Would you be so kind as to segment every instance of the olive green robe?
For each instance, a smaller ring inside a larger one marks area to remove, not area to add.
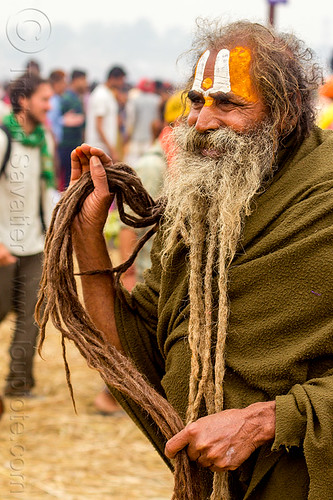
[[[243,408],[254,402],[276,400],[276,439],[260,449],[233,475],[236,487],[234,498],[270,500],[294,499],[326,500],[333,497],[333,239],[333,133],[316,128],[308,139],[282,163],[266,190],[256,197],[253,214],[246,219],[242,241],[229,273],[230,314],[226,349],[225,408]],[[118,330],[124,349],[156,389],[165,396],[184,419],[187,407],[190,355],[188,343],[188,319],[189,315],[187,247],[180,240],[163,270],[159,259],[161,238],[156,237],[152,253],[152,268],[145,273],[145,283],[137,285],[131,296],[127,293],[126,302],[116,299],[116,317]],[[121,398],[122,404],[163,456],[164,441],[146,415],[132,403]],[[208,471],[206,481],[210,482],[211,476]]]

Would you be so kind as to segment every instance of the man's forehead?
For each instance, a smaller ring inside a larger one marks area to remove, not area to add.
[[[237,46],[230,50],[225,48],[218,51],[214,51],[206,50],[199,59],[196,69],[194,81],[192,89],[201,93],[206,97],[214,93],[221,92],[226,94],[230,92],[245,99],[250,102],[254,102],[258,100],[257,95],[253,87],[250,74],[251,60],[251,50],[247,47]]]

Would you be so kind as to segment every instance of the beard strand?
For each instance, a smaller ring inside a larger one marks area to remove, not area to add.
[[[273,163],[276,142],[270,123],[266,122],[251,132],[240,134],[228,128],[202,134],[187,125],[180,125],[174,129],[175,142],[177,146],[177,153],[166,183],[164,193],[167,199],[163,227],[164,241],[162,259],[164,264],[181,236],[189,249],[189,298],[190,302],[189,341],[192,354],[187,421],[196,420],[203,398],[208,414],[223,410],[224,399],[222,386],[225,370],[225,346],[229,309],[227,292],[228,270],[241,238],[244,219],[251,214],[253,198],[264,186],[265,182],[273,173]],[[218,303],[217,322],[213,326],[212,317],[212,309],[216,303],[213,296],[213,274],[216,275],[218,287]],[[213,329],[215,329],[215,363],[212,367],[211,350],[213,339]]]

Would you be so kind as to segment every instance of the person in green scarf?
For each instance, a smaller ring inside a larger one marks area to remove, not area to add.
[[[47,190],[54,187],[53,159],[48,147],[44,126],[50,106],[49,102],[52,92],[50,84],[37,75],[26,73],[11,84],[10,91],[12,113],[4,117],[0,133],[0,161],[1,167],[0,187],[0,322],[12,308],[16,313],[16,325],[10,348],[10,363],[9,372],[6,379],[5,396],[10,397],[30,396],[34,385],[33,362],[38,331],[34,323],[33,317],[41,271],[42,254],[44,243],[45,225],[48,207],[46,207]]]
[[[152,266],[145,274],[145,282],[136,286],[130,295],[124,289],[125,301],[116,295],[109,271],[112,267],[102,233],[112,196],[109,192],[104,166],[112,161],[102,151],[83,144],[79,153],[73,152],[72,183],[90,169],[95,189],[86,199],[72,229],[74,247],[81,272],[92,272],[81,278],[86,309],[106,340],[134,361],[135,365],[178,412],[187,426],[166,443],[148,416],[129,399],[118,394],[119,401],[148,437],[171,469],[173,457],[184,448],[190,459],[197,462],[205,489],[203,499],[226,500],[317,500],[333,498],[333,329],[332,306],[333,274],[333,133],[315,127],[315,94],[322,80],[321,70],[312,60],[312,54],[295,36],[275,33],[274,29],[243,21],[224,26],[210,21],[201,25],[192,48],[194,72],[187,86],[191,107],[187,122],[175,129],[176,153],[165,192],[167,202],[164,215],[152,249]]]

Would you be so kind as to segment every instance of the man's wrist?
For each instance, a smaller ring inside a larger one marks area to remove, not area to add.
[[[84,273],[93,270],[99,270],[112,269],[112,266],[103,233],[96,231],[92,232],[81,229],[76,229],[72,234],[73,247],[77,260],[79,266],[80,272]]]
[[[100,230],[90,226],[89,227],[85,227],[79,224],[73,224],[72,231],[72,235],[73,241],[74,243],[79,242],[102,242],[104,239],[103,231]]]
[[[85,231],[83,228],[81,229],[78,228],[72,231],[72,237],[73,247],[76,254],[80,254],[84,252],[85,255],[89,254],[93,254],[100,253],[101,250],[107,250],[105,239],[103,233],[98,231]]]
[[[258,447],[269,441],[273,440],[275,436],[275,431],[276,413],[275,411],[276,405],[275,401],[271,401],[267,402],[261,402],[255,403],[249,406],[245,409],[248,413],[249,422],[253,424],[257,430],[255,438],[255,442]]]

